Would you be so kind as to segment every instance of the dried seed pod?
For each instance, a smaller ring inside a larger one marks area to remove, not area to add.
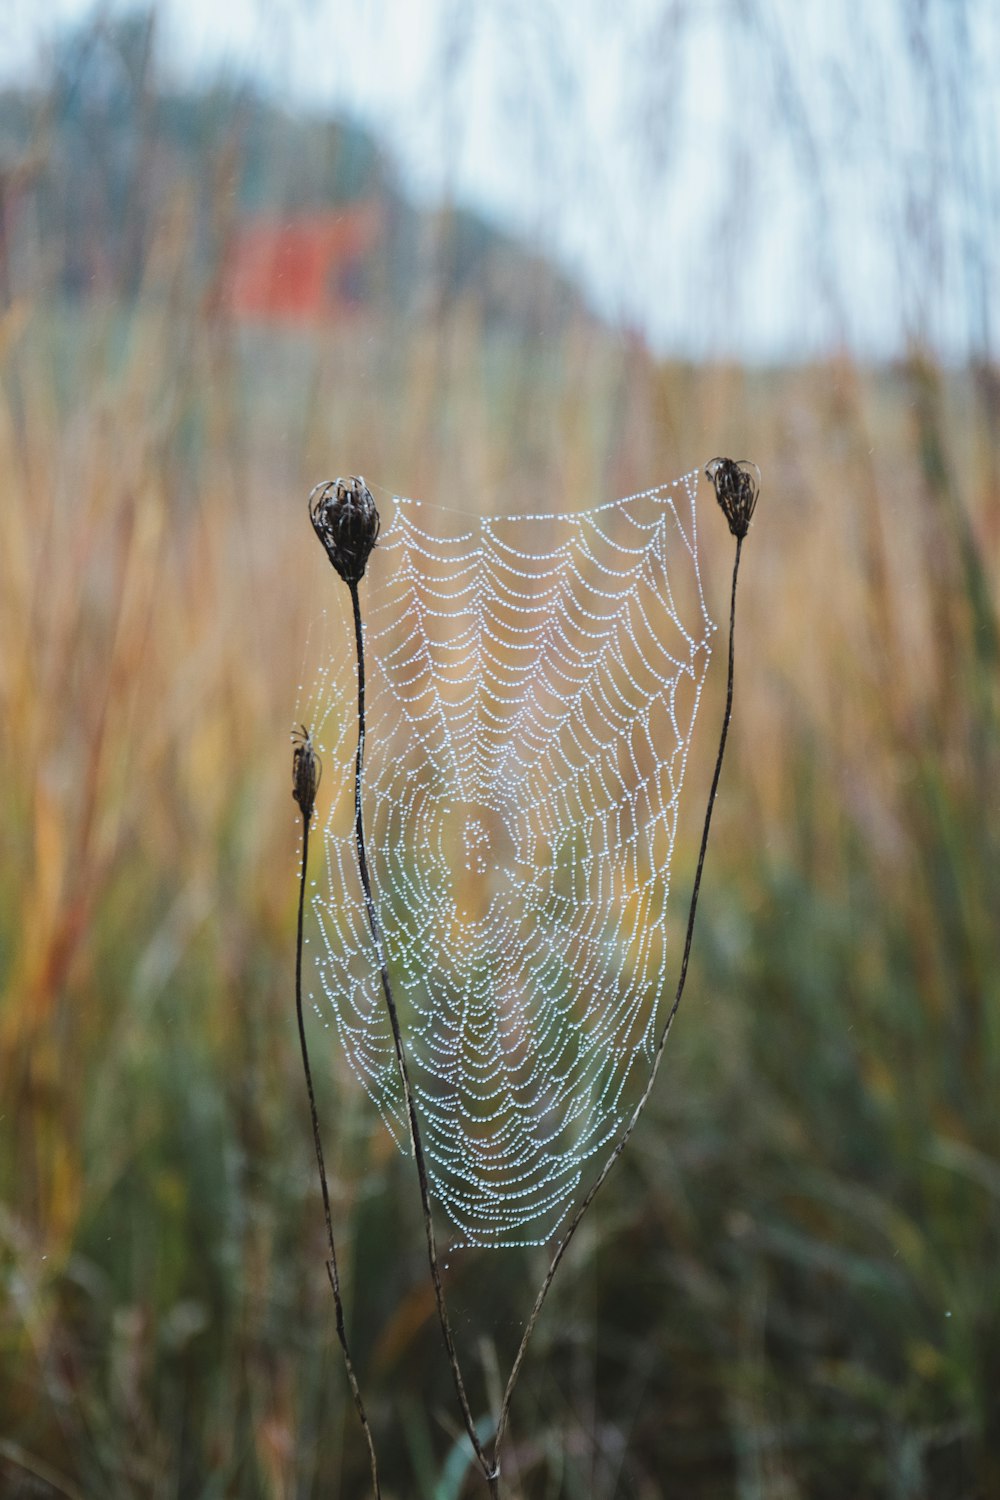
[[[312,742],[309,730],[303,724],[293,732],[293,797],[307,822],[312,818],[316,796],[321,777],[321,764]]]
[[[734,537],[743,539],[747,534],[759,494],[760,472],[756,465],[743,460],[737,461],[721,457],[712,460],[706,467],[705,473],[714,486],[717,498]]]
[[[362,475],[321,483],[315,487],[309,496],[309,514],[315,531],[323,545],[334,568],[346,583],[353,586],[363,577],[369,557],[378,537],[380,522],[375,503]]]

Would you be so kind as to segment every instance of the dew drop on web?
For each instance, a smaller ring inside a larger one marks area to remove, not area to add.
[[[621,1128],[627,1088],[648,1067],[669,976],[665,915],[682,785],[714,631],[702,593],[696,521],[697,473],[665,486],[573,515],[477,517],[399,498],[387,506],[364,597],[367,681],[364,805],[367,847],[426,1150],[432,1197],[452,1223],[454,1245],[542,1244],[553,1235]],[[357,871],[353,823],[356,681],[350,622],[344,617],[331,628],[336,645],[319,670],[308,722],[324,736],[325,866],[315,898],[321,982],[344,1054],[403,1151],[410,1149],[392,1043]]]

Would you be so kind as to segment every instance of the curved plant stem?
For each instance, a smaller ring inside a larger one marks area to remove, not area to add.
[[[736,593],[743,538],[738,536],[732,575],[729,635],[727,696],[715,767],[707,805],[687,922],[685,942],[674,1001],[662,1028],[646,1086],[627,1124],[601,1170],[574,1214],[565,1233],[556,1248],[524,1329],[503,1397],[494,1445],[493,1473],[499,1473],[500,1454],[507,1427],[511,1402],[528,1346],[557,1269],[584,1216],[628,1142],[652,1092],[665,1048],[685,987],[701,882],[714,806],[717,794],[732,712],[733,694]]]
[[[428,1256],[439,1321],[465,1427],[479,1463],[494,1495],[499,1494],[496,1468],[487,1455],[478,1436],[469,1403],[449,1319],[438,1259],[424,1152],[413,1096],[397,1010],[388,971],[384,939],[372,893],[364,833],[362,803],[362,776],[366,729],[365,706],[365,665],[362,620],[357,582],[349,582],[354,618],[358,677],[358,733],[355,775],[355,831],[359,871],[393,1037],[396,1060],[402,1085],[414,1158],[418,1177]]]
[[[374,1500],[382,1500],[374,1442],[351,1356],[346,1330],[328,1188],[315,1095],[309,1059],[302,1004],[302,966],[304,911],[311,815],[311,809],[303,814],[303,834],[298,911],[295,983],[296,1008],[301,1052],[308,1094],[314,1145],[321,1188],[329,1252],[326,1268],[335,1302],[337,1335],[341,1345],[350,1388],[368,1449]]]

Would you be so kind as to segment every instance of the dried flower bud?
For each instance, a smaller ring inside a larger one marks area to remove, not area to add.
[[[293,731],[293,797],[307,822],[312,818],[316,796],[321,777],[321,764],[312,742],[310,732],[304,725]]]
[[[380,522],[374,500],[362,476],[323,482],[314,488],[309,497],[309,513],[314,528],[334,568],[346,583],[353,586],[363,577],[369,557],[378,537]]]
[[[719,504],[725,515],[732,535],[742,540],[747,534],[759,494],[760,473],[755,464],[724,458],[715,458],[707,465],[705,473],[714,486]]]

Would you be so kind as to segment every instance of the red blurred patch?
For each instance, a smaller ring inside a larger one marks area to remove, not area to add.
[[[369,264],[382,235],[383,215],[378,202],[369,202],[335,212],[319,212],[282,218],[262,217],[248,222],[238,229],[229,251],[226,279],[226,298],[231,313],[239,318],[308,324],[334,320],[353,314],[367,302]]]

